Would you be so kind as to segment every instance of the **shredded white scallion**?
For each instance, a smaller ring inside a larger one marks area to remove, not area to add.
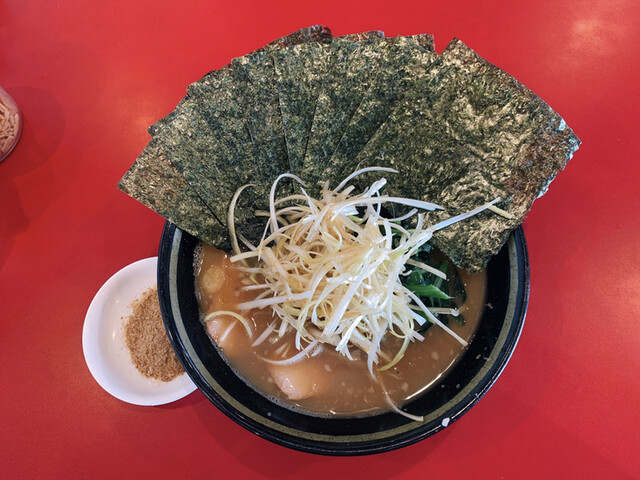
[[[271,322],[265,329],[261,334],[250,346],[255,347],[263,343],[271,334],[275,330],[276,322]]]
[[[274,365],[278,365],[282,366],[289,365],[296,363],[304,359],[304,358],[314,356],[321,352],[322,346],[316,339],[307,346],[292,357],[286,359],[280,360],[274,360],[266,358],[262,358],[264,362]]]
[[[207,322],[216,317],[225,316],[229,316],[235,319],[241,323],[247,332],[250,339],[253,337],[253,331],[250,324],[248,320],[241,315],[233,311],[219,310],[220,311],[215,311],[208,314],[203,318],[203,323],[206,325]]]
[[[370,373],[375,378],[375,369],[388,369],[400,360],[409,344],[424,339],[416,330],[427,321],[433,322],[465,346],[467,342],[441,322],[435,314],[458,315],[455,309],[428,309],[418,297],[404,286],[401,280],[413,266],[446,279],[446,274],[410,257],[430,240],[434,232],[486,210],[508,217],[509,213],[495,206],[499,198],[466,212],[428,226],[423,211],[444,210],[441,206],[421,200],[380,195],[386,181],[383,177],[359,194],[355,194],[353,186],[348,184],[356,176],[366,172],[397,172],[391,168],[369,167],[353,173],[332,190],[324,189],[318,199],[308,196],[301,179],[291,174],[279,175],[270,189],[269,210],[260,214],[268,218],[262,241],[257,245],[248,245],[249,251],[240,252],[232,219],[236,204],[243,187],[236,192],[229,210],[231,219],[229,225],[234,253],[231,262],[243,264],[237,268],[251,275],[254,284],[242,288],[262,292],[256,299],[240,303],[237,308],[241,311],[271,307],[275,319],[253,344],[260,344],[271,334],[283,335],[290,327],[295,332],[298,354],[285,360],[265,360],[271,363],[288,364],[318,353],[322,345],[330,345],[351,359],[351,348],[359,349],[366,355]],[[300,184],[301,193],[277,199],[275,195],[277,184],[282,178],[290,178]],[[381,214],[383,205],[402,205],[410,208],[409,214],[388,218]],[[386,335],[393,335],[402,340],[399,350],[390,354],[380,349]],[[394,222],[414,218],[413,226],[401,226]],[[246,329],[244,317],[238,315]],[[377,365],[381,359],[386,363],[382,366]]]

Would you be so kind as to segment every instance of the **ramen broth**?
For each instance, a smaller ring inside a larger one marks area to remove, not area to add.
[[[342,416],[364,415],[389,410],[384,390],[396,405],[401,405],[429,389],[451,369],[464,352],[465,347],[449,334],[437,326],[433,326],[424,333],[425,340],[413,342],[401,360],[391,369],[378,372],[378,380],[373,379],[367,367],[365,354],[352,348],[353,361],[335,351],[329,344],[318,354],[289,365],[278,365],[270,363],[264,359],[278,360],[287,359],[299,353],[294,344],[294,333],[290,332],[280,338],[276,330],[258,346],[251,346],[272,322],[280,323],[269,308],[247,312],[239,312],[236,305],[255,298],[255,292],[242,290],[244,274],[233,266],[224,252],[203,243],[196,260],[196,288],[202,316],[214,311],[233,311],[241,314],[249,321],[253,336],[251,340],[245,327],[229,315],[222,315],[209,320],[206,325],[208,334],[230,366],[257,391],[286,405],[319,415]],[[449,327],[467,342],[472,338],[480,319],[485,298],[486,276],[484,271],[473,275],[459,271],[467,293],[466,303],[459,308],[465,319],[464,326],[455,321],[449,322]],[[389,351],[395,351],[399,345],[392,345],[396,338],[389,336],[385,344]]]

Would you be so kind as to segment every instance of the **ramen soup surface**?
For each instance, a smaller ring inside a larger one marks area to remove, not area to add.
[[[327,345],[319,354],[289,365],[274,365],[263,359],[282,360],[299,353],[294,344],[294,332],[287,333],[281,339],[275,331],[260,345],[252,347],[253,343],[272,321],[279,321],[268,308],[241,313],[250,322],[253,333],[253,341],[249,337],[247,331],[238,321],[228,315],[222,315],[209,320],[206,325],[207,332],[230,366],[257,391],[286,405],[318,415],[343,416],[365,415],[389,410],[382,384],[395,405],[401,405],[427,390],[446,374],[461,356],[465,349],[458,341],[436,325],[427,330],[424,341],[413,342],[408,348],[403,358],[392,368],[378,373],[379,381],[373,380],[366,364],[366,355],[356,349],[352,349],[353,361]],[[233,311],[239,313],[237,303],[252,300],[256,292],[241,291],[244,274],[233,266],[224,252],[204,244],[196,258],[196,288],[202,316],[214,311]],[[464,314],[465,325],[450,321],[449,327],[465,340],[470,341],[478,324],[485,298],[486,274],[482,272],[473,275],[459,271],[467,292],[467,300],[460,310]],[[399,345],[391,345],[396,338],[385,339],[389,351],[395,351]]]

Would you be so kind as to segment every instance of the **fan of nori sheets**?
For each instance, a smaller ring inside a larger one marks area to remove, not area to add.
[[[234,216],[239,234],[256,243],[264,232],[264,221],[254,212],[268,209],[269,191],[274,180],[283,173],[294,173],[305,182],[307,193],[318,194],[327,180],[332,188],[353,171],[370,166],[393,167],[399,174],[385,173],[387,195],[421,199],[442,205],[446,210],[427,213],[430,222],[473,209],[500,196],[499,206],[513,215],[511,220],[488,211],[436,233],[432,242],[460,267],[477,272],[499,249],[533,204],[581,144],[562,118],[536,95],[499,68],[493,66],[456,38],[437,56],[431,34],[387,38],[379,31],[336,37],[325,26],[312,26],[277,40],[259,50],[232,60],[228,66],[211,72],[187,88],[187,93],[172,113],[149,128],[152,139],[117,186],[187,232],[216,247],[229,250],[228,208],[236,189],[250,183],[241,196]],[[287,179],[279,183],[279,194],[293,193],[296,186]],[[362,187],[380,174],[368,173],[354,180],[356,187]]]

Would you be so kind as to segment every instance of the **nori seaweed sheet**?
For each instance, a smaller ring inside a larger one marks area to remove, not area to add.
[[[344,179],[338,175],[343,174],[347,175],[356,169],[357,165],[355,160],[358,154],[388,117],[396,104],[403,96],[409,79],[417,72],[424,72],[428,66],[436,57],[435,52],[425,49],[424,45],[418,43],[415,37],[397,37],[393,39],[393,44],[382,60],[380,67],[380,71],[371,84],[356,112],[352,117],[331,157],[325,166],[323,178],[319,179],[319,183],[329,180],[331,186],[335,187]],[[429,39],[431,35],[422,35],[421,37]],[[428,45],[433,46],[432,40]]]
[[[161,136],[164,131],[175,129],[174,122],[178,121],[183,125],[191,125],[195,133],[202,125],[198,117],[202,117],[217,140],[218,149],[212,147],[212,161],[217,162],[220,155],[224,155],[227,161],[218,168],[229,173],[229,168],[235,170],[238,180],[234,180],[232,175],[226,176],[231,184],[236,187],[265,177],[265,171],[269,166],[254,160],[256,153],[246,122],[246,115],[238,101],[239,92],[231,66],[228,65],[219,70],[210,72],[201,79],[188,87],[188,94],[170,115],[152,125],[149,130],[154,137]],[[276,40],[256,51],[259,52],[288,47],[307,41],[325,41],[332,37],[330,31],[326,26],[317,25],[308,27]],[[249,196],[255,204],[264,205],[264,192],[247,190],[242,196]],[[264,185],[260,180],[259,185]]]
[[[307,184],[313,186],[322,178],[324,169],[335,149],[346,127],[376,75],[379,63],[386,49],[390,48],[392,40],[376,37],[371,39],[355,42],[341,38],[334,38],[331,44],[329,65],[324,79],[323,86],[318,98],[304,160],[302,178]]]
[[[427,215],[432,222],[467,211],[497,197],[503,198],[500,206],[513,215],[514,219],[507,219],[491,212],[486,212],[440,231],[434,237],[434,244],[450,257],[455,264],[470,271],[481,269],[502,246],[513,229],[520,224],[535,199],[546,191],[549,184],[572,156],[580,142],[561,117],[536,95],[506,73],[484,60],[456,38],[430,67],[427,74],[415,82],[389,118],[359,155],[363,166],[371,165],[392,166],[401,172],[390,178],[390,193],[436,202],[445,207],[446,211]]]
[[[300,44],[315,42],[330,42],[332,35],[330,28],[323,25],[317,24],[299,30],[285,36],[279,38],[271,42],[261,49],[256,51],[265,50],[280,49],[289,47]]]
[[[228,249],[226,210],[232,189],[250,180],[258,181],[264,194],[277,172],[300,171],[301,147],[307,142],[302,168],[303,179],[317,181],[322,176],[337,182],[357,168],[376,165],[395,167],[401,174],[388,174],[387,194],[423,199],[444,205],[447,211],[427,213],[428,221],[434,222],[471,209],[500,196],[500,205],[515,217],[509,220],[489,211],[438,232],[433,242],[459,266],[473,272],[479,269],[502,247],[512,229],[521,223],[534,200],[542,194],[581,143],[556,112],[520,83],[476,54],[456,38],[434,62],[433,38],[429,35],[416,35],[390,41],[379,32],[367,32],[332,40],[330,47],[317,44],[297,48],[314,52],[303,58],[286,59],[283,52],[253,53],[216,72],[211,72],[187,89],[189,93],[169,116],[149,128],[154,138],[117,186],[183,229],[214,245]],[[254,241],[262,231],[252,214],[260,194],[246,195],[237,212],[246,236]],[[329,30],[319,26],[314,30],[292,36],[326,42]],[[294,51],[286,37],[273,43],[273,47]],[[353,182],[362,187],[379,174],[368,174]],[[227,186],[204,188],[214,179],[226,178]],[[306,79],[303,65],[314,65],[313,79]],[[263,165],[256,158],[273,159]],[[299,131],[299,144],[292,141]],[[322,56],[327,63],[315,64]],[[296,87],[296,81],[309,83]]]
[[[343,35],[335,38],[339,38],[346,41],[357,42],[361,42],[369,40],[378,38],[379,39],[384,39],[385,35],[383,31],[375,30],[377,31],[369,31],[361,32],[350,34]]]
[[[424,49],[424,51],[435,54],[436,53],[435,48],[434,38],[432,34],[417,34],[406,37],[415,41],[417,45]]]
[[[210,77],[212,87],[219,95],[211,97],[205,108],[201,105],[198,111],[190,111],[185,109],[171,120],[171,128],[162,129],[153,139],[186,180],[222,222],[226,224],[229,205],[238,187],[246,183],[246,179],[239,176],[238,172],[244,171],[241,165],[248,163],[245,157],[252,147],[249,139],[244,137],[244,128],[242,110],[237,104],[229,99],[234,82],[230,75],[230,69],[225,69]],[[246,234],[252,238],[259,238],[263,231],[253,215],[257,206],[251,193],[240,196],[240,208],[236,209],[236,220],[249,230]]]
[[[172,113],[149,128],[154,139],[117,186],[177,225],[213,245],[227,249],[226,224],[229,195],[228,185],[236,187],[244,183],[240,173],[251,174],[235,158],[229,159],[228,151],[239,152],[239,148],[226,149],[225,161],[215,164],[215,169],[203,161],[211,153],[221,153],[221,145],[214,133],[216,122],[223,122],[239,135],[224,137],[235,144],[242,144],[242,135],[246,130],[241,116],[235,117],[228,115],[240,111],[232,106],[225,111],[207,111],[202,115],[199,108],[203,102],[210,100],[212,92],[221,93],[223,98],[231,93],[233,84],[225,85],[230,73],[229,67],[224,67],[218,71],[212,71],[190,87],[188,95],[184,97]],[[253,240],[259,238],[263,228],[253,215],[254,207],[251,193],[246,191],[236,212],[238,223],[243,225],[242,233]],[[331,37],[331,31],[323,26],[312,26],[281,38],[263,48],[282,48],[306,41],[325,41]],[[189,167],[187,175],[194,183],[188,184],[174,163]],[[212,217],[224,227],[223,233],[211,233]],[[205,181],[211,181],[211,174],[218,180],[211,188],[204,188]],[[192,165],[186,152],[197,153],[198,160]],[[195,186],[209,200],[205,203],[193,188]],[[202,229],[196,226],[198,215],[202,215]],[[254,166],[246,156],[242,154],[241,159]],[[203,120],[214,127],[204,128]],[[166,149],[172,157],[175,163],[166,156]],[[205,171],[209,175],[200,175]],[[219,179],[226,178],[224,182]]]
[[[225,205],[215,207],[211,204],[218,203],[216,188],[217,182],[224,183],[223,189],[227,189],[232,196],[236,186],[243,180],[238,173],[238,159],[233,156],[234,152],[225,141],[227,137],[236,138],[243,134],[243,124],[232,124],[228,119],[240,117],[242,110],[228,106],[234,104],[229,100],[230,88],[233,84],[230,69],[226,68],[209,77],[207,84],[217,95],[211,95],[205,104],[201,104],[196,101],[184,102],[180,111],[177,111],[165,128],[159,130],[153,138],[185,178],[221,218],[225,218],[224,214],[218,213],[217,208],[227,209]],[[215,124],[214,120],[222,117],[225,123]]]
[[[273,50],[271,54],[274,62],[275,76],[290,167],[292,173],[300,173],[302,169],[305,151],[312,124],[316,103],[323,81],[329,54],[329,45],[321,43],[307,43],[280,50]]]
[[[332,35],[331,30],[327,27],[323,25],[312,25],[277,39],[254,52],[285,48],[292,46],[309,42],[330,42]],[[174,111],[165,117],[159,120],[149,127],[149,133],[153,136],[158,131],[166,127],[166,123],[180,110],[184,102],[194,100],[193,97],[202,94],[199,89],[201,83],[207,83],[210,76],[215,76],[219,70],[212,70],[206,74],[200,79],[187,87],[188,94],[179,102]],[[229,67],[227,64],[222,70]],[[207,91],[205,87],[205,96]]]
[[[232,63],[232,68],[236,94],[235,99],[245,120],[253,148],[252,154],[245,157],[253,164],[259,166],[259,171],[254,170],[249,182],[256,185],[256,191],[259,197],[264,199],[263,207],[267,207],[267,203],[269,187],[279,175],[292,172],[288,157],[285,136],[280,109],[278,92],[272,58],[268,52],[262,51],[234,59]],[[282,182],[284,191],[291,193],[293,187],[287,182]]]
[[[228,230],[177,171],[171,165],[168,159],[157,147],[152,140],[146,147],[132,166],[119,181],[118,188],[139,201],[182,229],[206,242],[224,249],[229,248]]]
[[[243,115],[253,148],[252,154],[243,154],[244,162],[243,171],[249,173],[246,183],[251,183],[256,204],[262,209],[267,209],[270,187],[279,175],[295,171],[288,157],[288,152],[280,105],[279,92],[272,52],[299,45],[301,41],[309,41],[312,46],[329,39],[330,30],[325,27],[313,29],[310,35],[307,29],[281,39],[256,52],[232,60],[231,69],[235,83],[233,87],[235,100]],[[278,192],[292,193],[292,180],[284,179],[278,186]]]
[[[230,82],[230,66],[226,65],[222,69],[210,72],[201,79],[188,87],[188,93],[180,102],[173,112],[150,127],[149,131],[153,137],[160,136],[164,131],[173,129],[176,121],[184,125],[191,125],[194,131],[198,131],[196,126],[202,126],[198,119],[198,115],[202,116],[210,125],[211,130],[219,134],[219,141],[225,140],[228,151],[237,154],[234,158],[227,162],[236,172],[239,181],[234,181],[235,185],[244,184],[251,178],[256,178],[252,174],[256,164],[250,160],[250,138],[244,124],[243,112],[237,107],[235,100],[237,95],[234,89],[236,85]],[[325,41],[331,38],[331,32],[327,27],[320,25],[314,25],[280,38],[261,48],[257,52],[283,48],[305,42]],[[223,136],[221,132],[232,132],[227,136]],[[228,105],[221,105],[226,101]],[[217,112],[214,108],[221,108]]]
[[[317,99],[322,88],[331,52],[329,44],[325,43],[312,42],[278,50],[273,48],[270,52],[274,63],[276,83],[278,87],[279,101],[291,172],[299,175],[302,171],[304,157],[314,117]],[[371,31],[343,36],[339,38],[353,42],[358,42],[375,38],[384,38],[384,33],[380,31]]]
[[[229,186],[234,192],[238,187],[248,184],[256,184],[257,188],[253,187],[245,190],[240,198],[249,198],[253,204],[255,208],[265,208],[267,204],[265,200],[264,182],[260,181],[256,183],[256,179],[260,179],[266,176],[266,165],[256,160],[256,150],[250,134],[244,109],[242,105],[238,100],[239,95],[237,82],[233,72],[233,67],[228,66],[216,76],[210,76],[208,80],[199,84],[199,90],[204,100],[196,108],[197,113],[194,117],[195,122],[199,115],[204,121],[205,125],[203,130],[193,129],[196,135],[204,135],[204,130],[208,132],[209,136],[216,140],[209,145],[210,152],[201,160],[207,163],[213,163],[224,170],[233,169],[237,178],[229,177]],[[249,212],[238,212],[244,220],[253,217],[253,211]]]

